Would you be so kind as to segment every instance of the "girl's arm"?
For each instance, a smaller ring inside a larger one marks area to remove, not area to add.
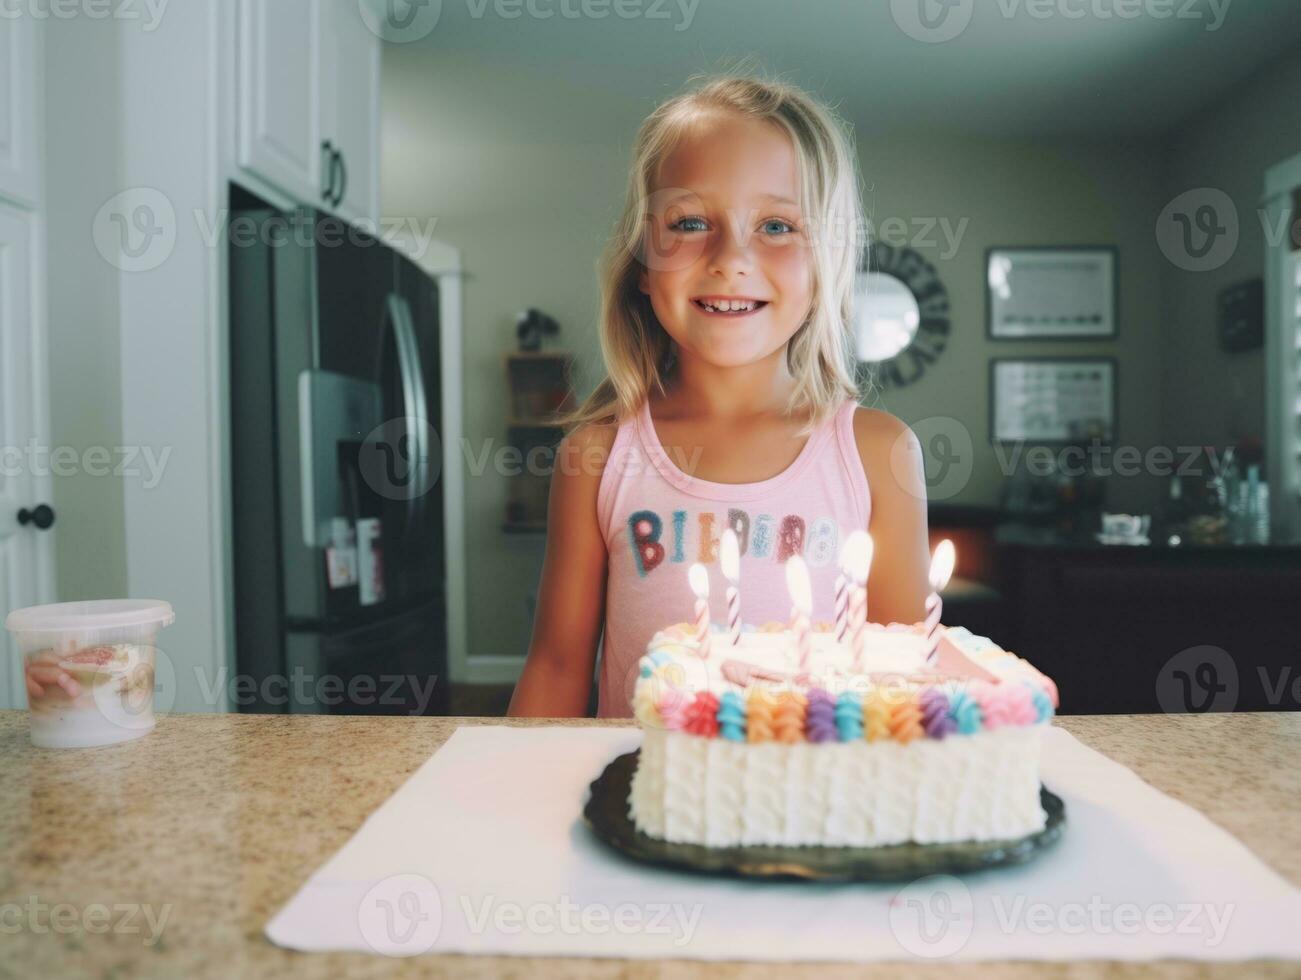
[[[919,441],[907,424],[887,412],[861,407],[855,413],[855,433],[871,496],[869,531],[873,541],[874,553],[868,585],[869,619],[877,623],[915,623],[925,618],[925,599],[930,590],[928,580],[930,562],[924,460]]]
[[[602,630],[607,571],[607,553],[597,514],[596,500],[603,467],[614,439],[616,427],[588,425],[566,436],[558,450],[549,494],[547,542],[534,625],[526,663],[509,705],[508,716],[549,717],[584,717],[587,709],[597,648]]]

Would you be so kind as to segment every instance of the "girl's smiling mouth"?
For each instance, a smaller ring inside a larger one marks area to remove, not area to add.
[[[743,317],[759,311],[767,305],[767,301],[749,298],[714,296],[693,297],[692,302],[696,307],[707,315],[729,317]]]

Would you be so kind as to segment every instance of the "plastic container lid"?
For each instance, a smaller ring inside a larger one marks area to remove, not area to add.
[[[80,630],[140,626],[154,624],[169,626],[175,619],[174,611],[168,601],[147,599],[109,599],[56,603],[29,607],[12,611],[5,619],[5,627],[10,631],[47,631]]]

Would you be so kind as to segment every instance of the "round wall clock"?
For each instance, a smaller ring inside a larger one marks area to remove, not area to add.
[[[867,250],[863,267],[858,272],[855,291],[854,337],[859,384],[872,379],[883,388],[900,387],[917,381],[945,349],[950,328],[950,309],[947,293],[933,266],[913,249],[875,242]]]

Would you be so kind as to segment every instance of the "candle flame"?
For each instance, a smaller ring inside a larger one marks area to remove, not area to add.
[[[859,529],[854,531],[847,537],[842,550],[842,566],[854,582],[860,586],[866,582],[874,550],[874,544],[870,535],[866,531]]]
[[[811,585],[807,567],[802,557],[798,555],[792,555],[786,562],[786,582],[794,606],[806,616],[811,615],[812,602],[811,591]]]
[[[697,598],[708,599],[709,595],[709,580],[706,568],[701,563],[697,562],[691,565],[689,571],[689,586]]]
[[[735,531],[729,527],[722,534],[720,545],[720,561],[723,574],[734,586],[739,581],[739,543]]]
[[[930,569],[929,578],[932,591],[936,593],[940,592],[948,583],[954,568],[956,559],[955,549],[951,540],[944,539],[936,546]]]

